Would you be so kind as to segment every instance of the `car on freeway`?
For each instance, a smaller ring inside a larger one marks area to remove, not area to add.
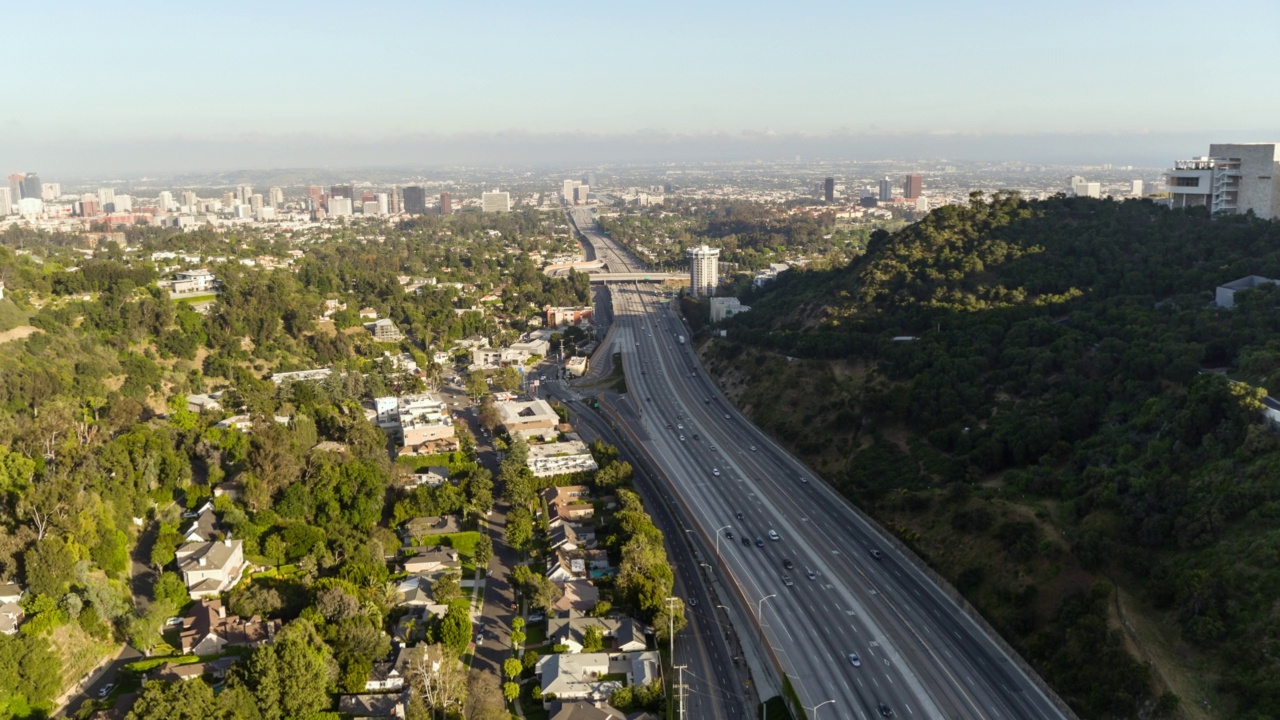
[[[687,600],[687,604],[692,607],[696,607],[698,604],[698,598],[690,596]]]
[[[757,537],[755,540],[755,543],[757,547],[762,547],[764,546],[764,542],[762,538]]]
[[[878,710],[879,714],[883,717],[888,718],[894,717],[894,712],[887,704],[883,702],[878,702]]]
[[[737,512],[735,516],[740,521],[744,519],[744,514],[741,512]]]
[[[800,479],[799,477],[801,483],[806,484],[808,483],[808,479],[804,476],[800,476]]]
[[[671,423],[667,423],[666,425],[667,429],[673,429],[673,427]]]
[[[744,536],[742,539],[742,544],[749,547],[750,546],[752,541],[749,537]]]
[[[724,415],[725,419],[730,419],[730,415],[728,414],[726,414]]]
[[[710,404],[711,401],[710,398],[708,398],[704,400],[704,404]]]
[[[776,531],[771,528],[768,532],[769,540],[776,541],[780,540],[780,537]]]
[[[97,693],[97,697],[102,698],[106,698],[116,686],[115,683],[108,683],[99,689]]]
[[[678,429],[684,429],[683,426],[683,424],[678,424]]]
[[[785,569],[790,570],[794,568],[794,563],[789,559],[783,559],[782,563]]]
[[[714,476],[719,477],[721,473],[720,472],[718,468],[713,468],[713,474]]]
[[[679,439],[681,442],[685,442],[685,438],[682,434],[681,436],[680,434]]]
[[[816,573],[813,569],[806,568],[806,574],[809,580],[816,580]]]
[[[714,451],[716,450],[716,446],[712,445],[708,447],[710,451]]]
[[[700,440],[700,438],[699,434],[695,433],[693,435],[693,439],[696,441]]]
[[[847,655],[848,659],[854,667],[860,667],[861,663],[860,656],[856,652],[852,652]]]
[[[751,451],[754,452],[757,450],[756,446],[753,445],[749,447]]]
[[[883,556],[881,552],[875,548],[870,549],[870,554],[873,558],[877,560],[881,560]]]
[[[734,534],[731,530],[727,530],[726,529],[725,534],[726,539],[731,540],[734,538]]]
[[[782,581],[786,587],[793,587],[794,583],[791,578],[787,575],[782,575]]]

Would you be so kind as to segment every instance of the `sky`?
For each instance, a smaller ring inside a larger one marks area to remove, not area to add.
[[[1080,162],[1132,162],[1173,152],[1159,162],[1206,152],[1208,142],[1280,140],[1279,44],[1280,4],[1276,0],[1008,2],[1002,0],[733,2],[566,3],[369,0],[363,2],[227,0],[217,3],[63,0],[57,3],[16,2],[0,5],[0,46],[7,48],[7,75],[0,87],[0,172],[37,168],[43,173],[189,171],[245,167],[514,162],[546,162],[562,154],[568,162],[780,156],[794,151],[870,158],[908,154],[1045,162],[1078,157]]]

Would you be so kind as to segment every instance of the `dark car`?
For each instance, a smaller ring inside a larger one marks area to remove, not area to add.
[[[793,562],[789,559],[784,559],[782,562],[784,568],[790,570],[794,568]]]
[[[725,534],[726,539],[732,540],[734,537],[733,533],[731,530],[727,530],[726,529]]]
[[[744,515],[741,511],[736,513],[736,518],[740,521],[744,519]]]
[[[893,717],[894,713],[892,709],[886,704],[883,701],[878,704],[878,711],[881,716],[887,718]]]
[[[742,544],[749,547],[751,544],[751,539],[748,537],[744,536],[742,539]]]
[[[881,552],[877,549],[873,548],[870,551],[870,555],[877,560],[881,560],[883,556]]]
[[[758,537],[755,539],[755,543],[757,547],[763,547],[764,545],[764,540]]]

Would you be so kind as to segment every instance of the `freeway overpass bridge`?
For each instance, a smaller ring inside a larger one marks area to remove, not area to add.
[[[637,272],[636,272],[619,272],[615,273],[589,273],[591,283],[601,282],[605,283],[618,282],[646,282],[661,283],[671,281],[689,281],[688,273]]]

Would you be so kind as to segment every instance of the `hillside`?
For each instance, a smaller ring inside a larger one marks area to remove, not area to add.
[[[896,234],[873,234],[867,253],[840,270],[789,273],[743,299],[754,309],[727,323],[728,337],[703,343],[703,355],[734,397],[756,420],[812,463],[831,482],[910,543],[972,599],[1084,717],[1273,717],[1280,699],[1280,440],[1263,421],[1260,400],[1280,363],[1280,292],[1272,285],[1238,295],[1235,310],[1211,308],[1214,287],[1246,275],[1280,277],[1280,225],[1243,218],[1216,219],[1164,209],[1151,203],[1062,198],[1030,202],[1011,194],[942,209]]]

